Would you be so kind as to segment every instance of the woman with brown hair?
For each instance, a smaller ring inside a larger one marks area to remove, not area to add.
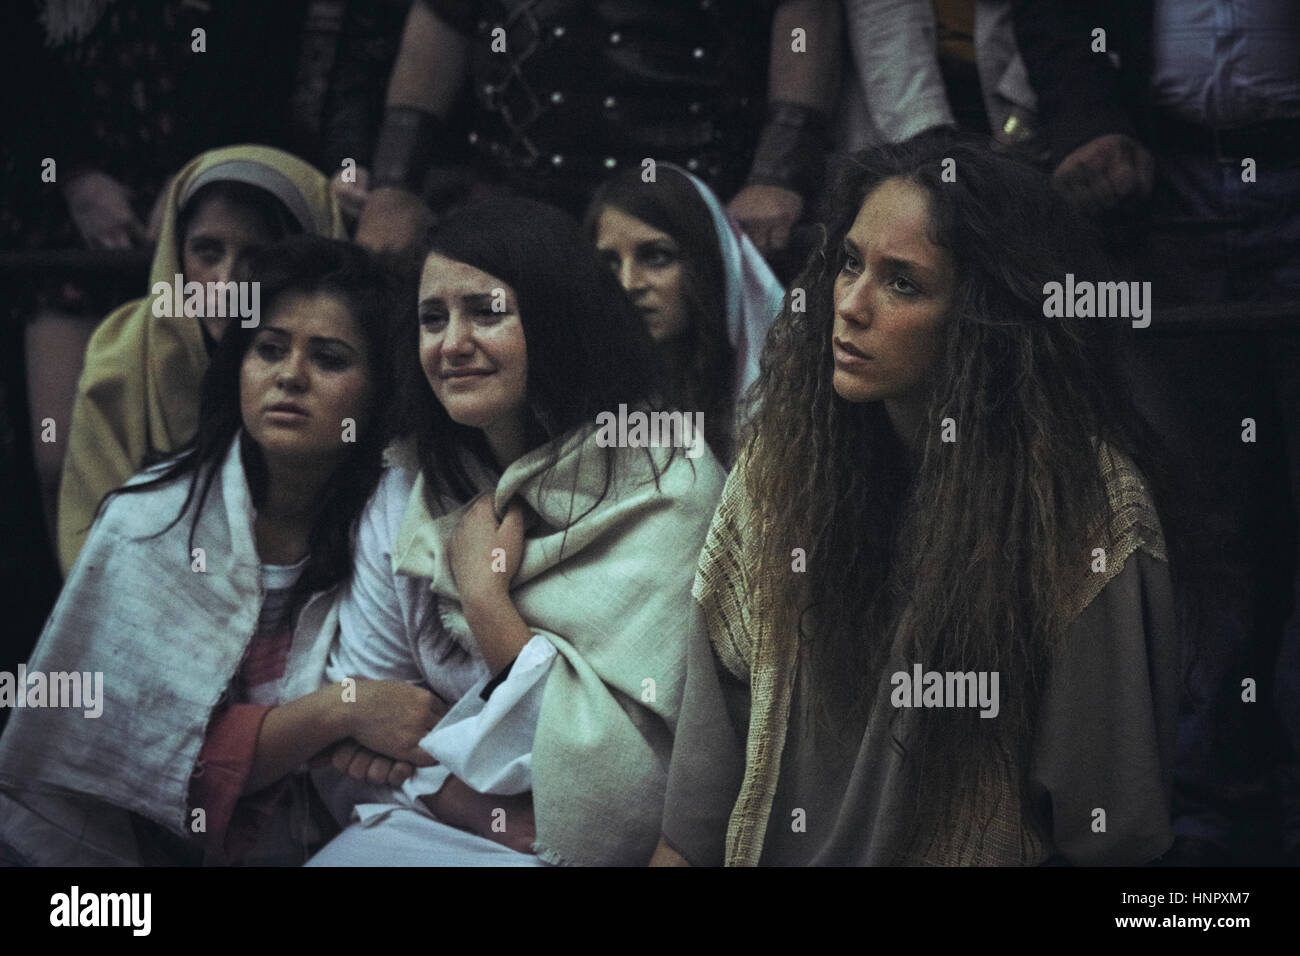
[[[1082,223],[1034,171],[942,134],[860,154],[839,185],[822,247],[796,284],[808,291],[808,311],[783,311],[764,351],[758,412],[709,534],[695,588],[721,661],[751,693],[746,772],[727,835],[730,864],[1138,864],[1160,857],[1172,842],[1169,813],[1178,666],[1174,595],[1161,521],[1145,481],[1156,478],[1117,372],[1113,319],[1047,316],[1046,285],[1072,274],[1100,280],[1106,268]],[[674,862],[670,839],[656,859]]]

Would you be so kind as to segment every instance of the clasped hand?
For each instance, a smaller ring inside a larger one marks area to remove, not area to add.
[[[523,508],[519,502],[512,501],[503,517],[498,520],[490,493],[477,497],[466,509],[449,543],[449,559],[455,585],[464,606],[491,604],[508,595],[510,585],[522,561],[524,536]]]

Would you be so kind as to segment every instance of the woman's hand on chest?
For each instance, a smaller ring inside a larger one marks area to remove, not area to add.
[[[449,560],[454,580],[463,605],[467,608],[497,603],[509,593],[510,585],[522,561],[524,542],[524,525],[522,509],[518,502],[512,502],[503,518],[498,522],[490,495],[483,495],[473,501],[462,516],[449,544]]]

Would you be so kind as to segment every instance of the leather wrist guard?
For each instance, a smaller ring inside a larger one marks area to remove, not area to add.
[[[809,198],[823,178],[828,121],[826,115],[807,106],[785,102],[772,102],[768,106],[766,119],[761,133],[747,184],[776,186],[787,189]]]
[[[435,155],[435,150],[445,131],[444,123],[432,113],[412,107],[389,107],[385,113],[376,144],[372,175],[372,188],[401,188],[420,195]]]

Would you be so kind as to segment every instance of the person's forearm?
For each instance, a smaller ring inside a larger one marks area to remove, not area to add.
[[[388,86],[386,105],[411,107],[432,113],[444,119],[449,115],[465,75],[467,60],[468,40],[442,21],[422,3],[416,1],[411,7]]]
[[[277,781],[330,745],[350,735],[346,706],[343,701],[341,685],[327,686],[296,700],[272,709],[264,719],[258,736],[252,765],[243,793],[254,793]]]
[[[838,89],[840,48],[840,10],[835,0],[785,0],[774,13],[769,58],[768,100],[764,122],[756,145],[745,189],[740,196],[752,201],[752,186],[776,187],[793,195],[783,203],[787,208],[776,218],[785,220],[776,235],[753,232],[760,222],[773,214],[770,196],[759,203],[764,213],[755,217],[751,202],[741,202],[745,208],[732,210],[762,249],[770,241],[776,249],[784,246],[786,240],[780,234],[786,233],[800,213],[799,197],[807,198],[815,191],[823,173],[829,115]]]
[[[930,0],[844,0],[845,25],[857,75],[857,84],[863,95],[871,123],[887,142],[899,142],[931,128],[954,123],[939,63],[935,41],[935,16]]]
[[[493,598],[474,601],[466,600],[464,607],[466,620],[482,654],[492,673],[496,674],[505,669],[513,661],[533,637],[531,630],[519,614],[507,593]]]
[[[840,52],[840,9],[836,0],[787,0],[774,12],[769,62],[768,101],[800,104],[827,114],[831,112],[839,88]],[[804,52],[796,52],[792,34],[795,29],[804,29]]]

